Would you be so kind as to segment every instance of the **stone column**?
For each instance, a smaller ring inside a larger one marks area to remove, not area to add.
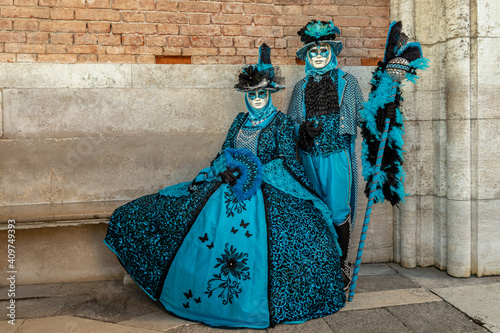
[[[431,60],[431,68],[422,74],[418,85],[405,91],[404,109],[407,117],[405,146],[406,170],[408,174],[406,189],[411,195],[395,214],[395,260],[408,267],[433,265],[448,272],[451,276],[466,277],[475,274],[479,275],[496,274],[500,273],[500,239],[498,229],[493,228],[500,214],[499,167],[500,144],[499,133],[500,126],[497,97],[500,92],[499,76],[500,72],[500,45],[498,38],[500,31],[496,19],[500,14],[500,4],[492,0],[465,1],[459,0],[391,0],[391,18],[403,21],[404,31],[421,43],[424,55]]]
[[[394,257],[403,267],[412,268],[417,266],[417,235],[418,205],[419,198],[417,196],[418,179],[417,174],[417,159],[418,137],[419,135],[417,118],[412,116],[416,114],[414,110],[415,104],[414,91],[414,87],[404,87],[403,92],[405,100],[404,102],[403,111],[406,117],[405,128],[405,169],[407,176],[405,183],[405,192],[409,194],[405,199],[405,203],[400,205],[400,209],[395,209],[394,214],[394,238],[397,243],[394,247],[395,251]],[[403,31],[410,37],[414,37],[415,33],[415,11],[414,13],[415,5],[414,0],[391,0],[391,20],[401,20],[403,23]],[[410,118],[407,114],[411,114]]]
[[[470,275],[471,269],[471,136],[471,124],[470,120],[471,112],[471,78],[470,3],[466,1],[446,0],[447,37],[446,46],[446,64],[445,73],[446,77],[447,131],[447,188],[446,193],[448,214],[447,219],[447,270],[450,275],[460,277],[466,277]]]
[[[475,7],[471,8],[472,17],[475,21],[472,27],[471,46],[471,91],[473,92],[471,100],[471,129],[472,183],[472,274],[483,275],[500,274],[500,233],[499,229],[500,209],[500,115],[499,109],[500,83],[500,26],[497,21],[500,14],[500,2],[493,0],[478,0]]]

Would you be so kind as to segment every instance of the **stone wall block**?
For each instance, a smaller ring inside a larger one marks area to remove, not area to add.
[[[447,198],[457,200],[470,200],[471,196],[471,164],[470,143],[471,137],[470,120],[449,120],[447,123]]]
[[[16,266],[17,270],[24,273],[16,275],[16,284],[20,285],[31,284],[38,284],[42,282],[58,283],[79,282],[97,280],[112,280],[124,278],[124,270],[114,255],[103,243],[107,228],[107,224],[72,227],[29,229],[16,233]],[[0,249],[0,255],[7,257],[7,245]],[[3,239],[7,239],[7,231],[1,231],[0,235]],[[6,285],[7,281],[2,281],[1,285]],[[78,257],[78,263],[73,259]]]
[[[28,63],[22,63],[14,64],[2,63],[0,66],[0,88],[73,88],[125,88],[131,86],[131,70],[130,65],[120,64],[100,64],[97,68],[95,64],[61,64],[39,63],[34,64]]]
[[[400,264],[406,268],[413,268],[417,266],[417,225],[418,215],[417,208],[418,196],[412,195],[405,198],[405,203],[401,207],[398,221],[397,221],[400,234]]]
[[[434,265],[434,226],[434,201],[432,195],[427,195],[423,196],[420,196],[417,207],[419,215],[417,230],[417,264],[422,267],[426,267]]]
[[[429,121],[446,118],[441,115],[446,112],[446,92],[443,90],[436,90],[424,91],[419,89],[412,95],[404,95],[404,102],[402,103],[403,109],[403,115],[406,120],[414,120]]]
[[[455,38],[457,39],[452,39],[447,42],[446,64],[446,80],[447,119],[466,119],[470,117],[470,41],[465,38]]]
[[[43,142],[39,143],[35,140],[0,140],[0,189],[0,202],[4,205],[15,205],[51,202],[52,196],[51,186],[52,176],[50,165],[44,162],[45,155],[41,151],[54,154],[50,147]]]
[[[447,67],[446,57],[442,56],[446,53],[447,44],[442,42],[429,46],[423,44],[423,56],[430,60],[430,66],[426,71],[420,72],[422,77],[422,78],[417,81],[418,85],[417,92],[421,92],[416,103],[425,103],[423,100],[427,99],[432,100],[432,107],[430,111],[432,119],[446,119],[446,98],[448,90],[447,85],[447,76],[443,74],[446,73]]]
[[[232,89],[237,81],[237,77],[242,66],[238,65],[190,65],[186,66],[172,65],[132,65],[132,84],[134,88],[156,88],[160,89],[175,88],[221,88]]]
[[[448,38],[465,37],[470,37],[471,19],[470,14],[471,8],[471,4],[467,1],[446,0],[445,8],[446,18],[446,24],[447,32],[446,34]]]
[[[420,111],[422,107],[426,107],[427,101],[420,102],[415,104],[416,96],[415,91],[408,91],[408,87],[403,87],[402,93],[404,100],[400,105],[400,109],[403,115],[405,121],[417,121],[421,118],[421,113]]]
[[[478,152],[477,167],[477,187],[473,193],[477,193],[474,199],[500,199],[500,172],[497,171],[500,169],[500,118],[496,119],[483,119],[472,121],[472,126],[477,134],[477,137],[472,138],[473,142],[477,145]]]
[[[444,89],[440,90],[434,90],[429,94],[428,98],[432,98],[433,102],[432,111],[432,119],[435,120],[441,120],[446,119],[447,108],[446,107],[447,102],[446,97],[446,91],[447,90]]]
[[[445,15],[445,0],[420,0],[415,2],[415,17],[425,17],[425,20],[421,20],[417,19],[415,22],[416,38],[421,44],[434,44],[445,41],[446,37],[446,21],[442,19]]]
[[[477,1],[477,13],[478,33],[479,37],[496,37],[500,36],[500,26],[498,23],[498,17],[500,17],[500,6],[498,2],[489,0],[491,1]]]
[[[423,57],[428,59],[430,61],[429,66],[426,70],[419,70],[416,74],[420,77],[417,81],[417,90],[430,91],[442,89],[445,89],[446,85],[446,79],[443,73],[445,70],[445,66],[446,62],[444,57],[442,56],[446,48],[446,43],[440,41],[439,43],[430,45],[426,44],[421,44]],[[409,86],[414,83],[408,83]]]
[[[121,137],[88,143],[89,147],[101,143],[100,147],[78,160],[75,167],[69,169],[61,167],[54,170],[53,187],[53,197],[56,202],[66,200],[74,202],[120,200],[132,199],[147,194],[156,192],[163,187],[186,181],[191,181],[201,169],[207,167],[220,149],[224,137],[219,135],[183,134],[185,135],[151,136]],[[203,150],[198,146],[203,143]]]
[[[500,76],[500,42],[499,38],[478,38],[478,51],[477,60],[480,65],[478,67],[478,75],[477,79],[478,85],[477,89],[478,109],[478,118],[500,118],[498,110],[499,101],[500,83],[498,79]],[[500,8],[499,4],[496,8]]]
[[[127,200],[158,191],[162,188],[179,182],[192,180],[202,168],[206,167],[219,151],[225,136],[204,134],[178,134],[159,136],[139,136],[104,138],[53,139],[19,140],[0,140],[2,154],[9,157],[0,159],[1,188],[0,201],[6,205],[40,204],[51,203],[104,201],[109,200]]]
[[[403,110],[403,114],[407,120],[413,120],[430,121],[434,119],[439,113],[439,111],[444,103],[443,102],[443,98],[444,92],[437,90],[426,91],[418,89],[414,94],[410,95],[404,95]]]
[[[416,8],[414,0],[390,0],[390,8],[391,20],[398,20],[402,21],[403,25],[403,32],[411,38],[415,38],[415,28],[416,24],[415,19],[415,12]]]
[[[405,192],[409,193],[409,195],[415,195],[417,190],[418,182],[419,182],[418,177],[419,177],[417,167],[418,163],[419,145],[418,143],[420,139],[419,136],[419,121],[407,121],[404,123],[405,129],[404,142],[403,151],[404,149],[403,155],[404,161],[403,168],[406,173],[406,177],[404,185],[405,187]]]
[[[419,121],[406,120],[405,125],[405,130],[406,134],[404,138],[405,142],[404,149],[405,151],[403,156],[405,160],[403,166],[406,173],[406,177],[404,185],[405,191],[409,195],[404,199],[405,203],[401,205],[399,210],[396,215],[396,233],[394,237],[398,240],[398,245],[394,247],[396,252],[395,256],[399,261],[401,265],[408,268],[414,268],[417,264],[416,256],[417,244],[416,236],[417,232],[417,220],[418,216],[417,211],[418,193],[417,195],[419,180],[418,170],[419,140]],[[410,102],[406,104],[412,105]]]
[[[99,136],[136,135],[191,132],[202,133],[225,133],[237,113],[246,110],[242,95],[232,89],[206,89],[173,88],[167,89],[4,89],[5,127],[5,135],[10,138],[63,138]]]
[[[433,213],[434,231],[434,266],[444,271],[447,267],[447,199],[441,196],[433,196],[433,205],[434,209]]]
[[[496,199],[494,200],[481,200],[477,201],[478,208],[477,211],[477,220],[481,222],[478,227],[477,243],[478,247],[477,251],[478,255],[477,260],[477,276],[490,275],[496,275],[500,274],[500,239],[498,236],[498,207],[500,207],[500,200]]]
[[[447,271],[449,275],[456,277],[469,277],[471,273],[471,203],[467,200],[457,200],[447,199],[447,213]]]
[[[446,121],[442,120],[432,122],[433,138],[433,151],[434,155],[433,159],[434,163],[433,168],[433,191],[434,195],[441,197],[445,197],[447,189],[447,154],[448,156],[447,147],[447,126]]]
[[[433,141],[432,121],[419,121],[419,135],[418,150],[416,171],[419,182],[417,183],[416,194],[422,196],[433,195],[433,185],[434,163]]]

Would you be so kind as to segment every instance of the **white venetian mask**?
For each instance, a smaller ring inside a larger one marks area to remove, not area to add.
[[[261,89],[262,90],[255,91],[251,91],[247,93],[247,96],[249,104],[255,109],[259,110],[263,108],[267,105],[269,97],[269,92],[268,94],[267,90]]]
[[[331,47],[328,43],[321,43],[318,45],[316,44],[308,49],[307,54],[310,63],[315,69],[319,69],[323,68],[328,65],[330,61],[332,56]]]

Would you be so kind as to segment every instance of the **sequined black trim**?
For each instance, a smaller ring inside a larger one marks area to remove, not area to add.
[[[266,191],[262,191],[265,210],[266,228],[267,233],[266,242],[267,246],[268,270],[267,278],[268,276],[267,291],[268,306],[269,320],[269,326],[273,328],[276,324],[274,321],[274,307],[271,301],[272,294],[271,291],[271,281],[272,277],[269,273],[273,271],[273,264],[271,258],[271,250],[272,252],[270,241],[272,234],[269,221],[270,221],[269,211],[270,213],[269,204],[269,199]],[[264,183],[262,187],[266,186]]]

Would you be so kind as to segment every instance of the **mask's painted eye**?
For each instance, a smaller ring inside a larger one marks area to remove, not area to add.
[[[258,92],[258,97],[261,99],[265,99],[267,96],[267,91],[263,90],[262,90]]]
[[[318,55],[318,51],[317,47],[314,47],[310,49],[309,52],[309,56],[312,58],[317,56]]]
[[[257,93],[255,92],[248,92],[248,96],[250,100],[253,100],[257,98]]]
[[[329,49],[325,47],[322,47],[319,51],[321,56],[324,57],[328,57],[329,53]]]

